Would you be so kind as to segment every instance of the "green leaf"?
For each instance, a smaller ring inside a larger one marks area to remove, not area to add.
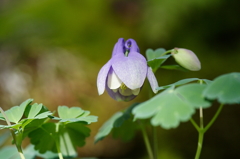
[[[196,108],[201,108],[199,107],[206,108],[207,108],[211,106],[211,102],[205,99],[204,95],[203,97],[203,93],[204,89],[208,86],[205,84],[191,83],[193,84],[188,84],[180,87],[175,90],[188,102],[188,103]]]
[[[15,129],[19,129],[19,126],[20,128],[22,124],[20,123],[16,123],[18,124],[14,124],[10,126],[6,125],[2,125],[0,126],[2,130],[3,129],[7,129],[11,128]]]
[[[149,67],[150,66],[153,70],[153,72],[157,72],[156,71],[161,65],[162,64],[172,55],[165,55],[160,57],[159,57],[149,61],[147,61]]]
[[[119,127],[114,127],[112,130],[112,136],[115,138],[119,138],[123,140],[124,141],[129,141],[135,136],[137,128],[138,130],[139,128],[139,126],[134,122],[133,121],[133,117],[132,117],[127,120],[125,120],[123,124]]]
[[[40,127],[30,132],[28,136],[29,136],[31,142],[34,146],[35,150],[37,150],[41,153],[44,153],[48,151],[55,152],[57,152],[56,145],[59,140],[60,148],[67,156],[72,156],[75,151],[77,146],[84,146],[86,137],[90,136],[90,129],[85,126],[85,124],[75,122],[73,123],[46,123],[44,124]],[[58,124],[58,129],[57,127]]]
[[[11,138],[11,133],[10,135],[9,131],[4,131],[6,132],[1,132],[0,137],[0,147],[2,147],[2,146],[9,138],[10,136]]]
[[[189,120],[189,119],[194,112],[194,107],[189,104],[185,99],[180,96],[178,91],[171,87],[147,101],[138,105],[138,106],[133,109],[133,112],[135,119],[144,119],[152,117],[151,118],[151,123],[154,127],[159,125],[164,128],[167,129],[172,128],[176,128],[182,120],[182,122]]]
[[[15,106],[10,109],[6,111],[5,110],[6,116],[7,116],[9,121],[14,123],[18,123],[19,121],[22,117],[24,110],[22,109],[23,107],[22,108],[18,106]]]
[[[72,148],[76,149],[76,147],[81,147],[85,145],[85,139],[90,136],[90,132],[91,130],[83,124],[82,123],[78,123],[74,122],[76,123],[62,124],[60,124],[59,128],[60,140],[61,148],[69,149],[70,147],[68,146],[74,147]],[[65,147],[64,143],[69,142],[67,147]],[[69,157],[69,154],[68,155]]]
[[[19,159],[20,158],[16,147],[14,146],[7,146],[0,149],[0,154],[1,158],[8,159]]]
[[[5,111],[7,118],[8,116],[9,121],[14,123],[18,123],[19,121],[22,117],[26,107],[27,107],[27,105],[31,103],[33,100],[34,99],[29,99],[20,104],[20,106],[15,106],[10,109],[6,111]],[[3,119],[3,115],[1,113],[0,115],[1,119]]]
[[[225,104],[229,104],[240,103],[240,73],[236,72],[232,73],[226,74],[220,76],[213,80],[213,82],[209,84],[207,88],[204,90],[203,95],[207,98],[211,100],[213,100],[217,99],[220,103]]]
[[[212,84],[212,81],[207,79],[202,79],[208,86],[211,82]]]
[[[154,51],[152,49],[148,49],[146,52],[146,56],[148,61],[147,60],[148,66],[150,66],[152,68],[153,72],[156,72],[159,67],[172,55],[163,55],[166,51],[165,49],[161,48],[160,48]]]
[[[38,114],[38,115],[33,118],[35,119],[42,119],[46,118],[51,115],[52,115],[52,112],[48,111],[46,112],[42,112],[44,113]]]
[[[163,55],[166,51],[164,48],[159,48],[155,50],[155,51],[151,49],[147,49],[146,52],[146,56],[148,61],[152,60],[159,57]]]
[[[25,119],[26,121],[23,120],[22,127],[24,129],[23,133],[23,137],[24,139],[27,135],[28,136],[29,133],[38,128],[44,123],[45,119]],[[21,121],[22,123],[22,120]]]
[[[34,104],[30,106],[30,109],[27,117],[29,118],[33,118],[40,112],[42,108],[42,104],[40,104],[34,103]]]
[[[55,123],[48,123],[44,124],[40,127],[36,129],[29,133],[30,142],[34,145],[35,150],[37,150],[41,153],[44,153],[48,151],[57,152],[56,146],[56,142],[55,142],[57,137],[56,128],[56,127]]]
[[[80,115],[84,113],[84,110],[80,109],[82,108],[77,107],[73,107],[69,108],[66,106],[59,106],[58,109],[58,113],[60,118],[63,119],[70,119],[79,117]]]
[[[25,109],[33,100],[34,99],[32,99],[27,99],[27,100],[21,103],[20,106],[24,111]]]
[[[136,129],[138,128],[136,124],[134,122],[133,124],[133,119],[131,114],[132,110],[138,104],[134,104],[131,106],[123,112],[118,112],[113,115],[109,120],[105,122],[101,128],[99,130],[95,137],[95,143],[103,139],[108,135],[109,135],[112,130],[113,137],[120,137],[122,140],[127,141],[134,137]]]
[[[96,143],[101,140],[105,138],[108,134],[110,134],[111,131],[114,126],[114,124],[115,120],[119,118],[121,116],[122,116],[123,113],[122,112],[118,112],[116,113],[108,120],[107,120],[99,130],[95,137],[95,143]]]
[[[168,88],[174,86],[174,87],[186,84],[190,82],[196,81],[200,79],[198,78],[186,78],[188,79],[183,79],[176,82],[172,84],[164,86],[158,87],[157,90],[163,90]]]
[[[174,70],[183,71],[185,72],[190,71],[178,65],[163,65],[165,66],[161,66],[161,68],[170,70]]]
[[[131,115],[132,117],[132,112],[133,108],[137,106],[139,103],[135,103],[129,107],[124,111],[120,117],[116,119],[114,123],[114,127],[121,127],[124,122],[129,119],[130,119]]]
[[[69,108],[65,106],[59,106],[58,108],[60,119],[59,117],[49,116],[51,118],[55,120],[60,120],[60,122],[84,122],[88,124],[92,123],[93,122],[97,122],[98,117],[97,116],[89,115],[90,113],[90,111],[85,111],[78,107],[73,107]],[[65,113],[67,114],[64,114]]]

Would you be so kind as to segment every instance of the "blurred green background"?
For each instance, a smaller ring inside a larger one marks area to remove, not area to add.
[[[111,136],[96,144],[93,144],[93,137],[104,122],[115,112],[123,109],[135,102],[141,102],[147,99],[147,81],[140,96],[129,103],[113,101],[106,92],[103,96],[98,96],[96,85],[97,74],[101,67],[110,59],[112,50],[114,45],[121,36],[126,39],[131,38],[136,40],[143,55],[147,48],[156,49],[162,47],[166,49],[177,47],[190,49],[196,53],[202,64],[202,70],[197,72],[183,72],[164,70],[159,70],[156,74],[160,85],[166,85],[181,79],[195,77],[213,79],[222,74],[236,71],[240,72],[240,9],[240,1],[234,0],[109,0],[0,0],[0,104],[3,109],[7,109],[11,106],[19,104],[27,98],[34,98],[36,102],[42,103],[52,110],[56,109],[58,105],[79,106],[86,110],[90,110],[93,115],[99,116],[99,122],[91,125],[92,136],[88,138],[85,148],[79,148],[79,156],[85,156],[121,158],[146,158],[145,148],[140,133],[133,141],[128,143],[112,139]],[[240,109],[238,104],[232,106],[226,106],[213,127],[206,133],[201,158],[210,159],[240,159],[240,136]],[[188,122],[182,124],[176,129],[164,130],[159,127],[159,159],[183,159],[194,158],[197,145],[197,132],[192,125]],[[210,120],[217,107],[217,104],[204,112],[206,121]],[[174,63],[173,59],[168,63]],[[197,119],[197,113],[193,117]]]

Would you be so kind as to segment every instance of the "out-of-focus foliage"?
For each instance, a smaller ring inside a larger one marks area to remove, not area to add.
[[[197,77],[207,79],[213,79],[221,74],[240,71],[240,65],[236,59],[240,59],[240,22],[238,17],[240,1],[234,0],[230,1],[224,0],[147,0],[105,0],[101,1],[91,0],[66,0],[62,1],[54,0],[23,0],[19,1],[3,0],[0,5],[0,104],[5,110],[7,105],[16,104],[25,99],[30,97],[42,102],[51,107],[53,111],[57,105],[79,105],[84,109],[90,110],[94,114],[99,116],[99,123],[92,127],[92,135],[96,134],[99,127],[117,111],[131,105],[131,103],[117,103],[111,99],[107,95],[98,97],[96,86],[96,79],[98,71],[109,58],[114,44],[119,37],[133,38],[137,41],[142,55],[147,48],[162,48],[170,49],[177,47],[187,48],[195,52],[202,64],[202,70],[198,72],[176,72],[161,70],[156,72],[160,86],[170,84],[184,78]],[[219,120],[207,134],[204,144],[205,148],[201,157],[215,159],[240,157],[238,148],[240,128],[238,123],[239,119],[239,108],[232,106],[231,110],[227,109],[220,115]],[[187,124],[183,124],[177,130],[161,131],[160,145],[164,158],[193,158],[195,151],[194,145],[196,141],[195,130]],[[93,137],[88,139],[85,148],[79,150],[82,156],[92,156],[113,157],[130,156],[126,154],[134,152],[134,148],[142,146],[139,139],[131,143],[125,143],[107,138],[94,146]],[[146,86],[133,102],[141,102],[147,99]],[[207,120],[207,115],[211,114],[211,110],[205,114]],[[230,129],[232,133],[229,135]]]

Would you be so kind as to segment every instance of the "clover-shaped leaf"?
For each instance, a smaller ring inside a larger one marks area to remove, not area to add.
[[[167,51],[165,49],[161,48],[155,50],[149,49],[147,49],[146,54],[147,59],[148,61],[147,60],[148,65],[152,68],[153,72],[157,72],[156,71],[168,58],[172,55],[165,55],[163,54]]]
[[[196,84],[188,84],[190,85],[185,85],[174,89],[174,86],[171,87],[164,91],[147,101],[138,105],[138,106],[133,109],[133,112],[135,119],[142,119],[151,118],[151,124],[154,126],[162,125],[161,126],[166,129],[172,128],[175,128],[180,124],[178,123],[183,122],[189,120],[191,116],[195,111],[194,107],[195,108],[204,107],[209,107],[210,103],[203,98],[202,93],[204,89],[205,89],[206,85]],[[193,94],[190,93],[192,92]]]
[[[41,104],[34,103],[34,104],[30,106],[30,109],[27,115],[28,118],[34,118],[41,110],[43,105]]]
[[[148,61],[155,59],[163,55],[166,51],[164,48],[159,48],[155,50],[149,49],[146,50],[146,56]]]
[[[190,105],[195,107],[196,108],[201,108],[199,107],[206,108],[207,108],[211,106],[211,102],[205,99],[205,98],[202,93],[207,86],[208,85],[204,84],[191,83],[178,88],[175,90],[188,102],[189,102]]]
[[[66,106],[59,106],[58,109],[58,113],[60,118],[63,119],[69,119],[78,117],[85,112],[83,111],[85,110],[80,109],[82,108],[77,107],[73,107],[69,108]]]
[[[67,155],[68,156],[73,154],[74,153],[69,154],[69,152],[75,152],[77,146],[81,146],[85,145],[85,140],[90,134],[90,129],[85,126],[84,124],[75,122],[76,123],[70,123],[66,124],[60,123],[46,123],[41,126],[38,128],[30,132],[28,136],[29,136],[31,143],[35,146],[33,147],[41,153],[44,153],[48,151],[57,152],[57,144],[59,144],[60,148],[63,152],[62,151],[63,155]]]
[[[90,136],[90,132],[91,130],[83,124],[78,122],[73,122],[75,123],[71,123],[64,125],[65,124],[60,124],[59,129],[60,134],[62,141],[62,143],[67,142],[65,141],[70,140],[74,148],[79,147],[81,147],[85,145],[85,139]]]
[[[213,82],[209,84],[209,86],[204,90],[203,95],[207,98],[212,100],[217,99],[220,103],[225,104],[229,104],[240,103],[240,74],[239,72],[235,72],[233,73],[225,74],[220,76],[213,80]]]
[[[15,106],[10,109],[6,111],[5,112],[6,116],[8,117],[9,121],[14,123],[18,123],[19,121],[22,117],[24,113],[25,109],[33,100],[34,99],[29,99],[20,104],[20,106]],[[5,119],[1,113],[0,116],[1,120],[5,120]]]
[[[138,104],[134,104],[131,106],[123,112],[117,112],[108,120],[107,120],[99,130],[96,136],[95,137],[95,143],[103,139],[108,135],[109,135],[112,130],[112,134],[115,138],[119,137],[124,140],[127,141],[134,137],[136,129],[138,128],[136,124],[133,123],[132,116],[131,114],[132,110]]]
[[[66,106],[60,106],[59,105],[58,110],[59,117],[50,116],[50,118],[57,120],[60,120],[60,122],[84,122],[88,124],[93,123],[91,122],[96,122],[98,118],[97,116],[89,115],[91,113],[88,111],[82,110],[81,108],[77,107],[73,107],[69,108]]]
[[[32,144],[34,145],[35,150],[37,150],[41,153],[45,153],[47,151],[57,152],[56,145],[56,137],[57,139],[56,127],[55,123],[47,123],[42,125],[38,128],[29,133],[29,135],[28,135]]]

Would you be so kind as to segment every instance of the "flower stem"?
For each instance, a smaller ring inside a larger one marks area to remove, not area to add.
[[[198,131],[198,140],[197,151],[195,157],[195,159],[199,159],[201,152],[203,143],[204,135],[205,132],[204,131],[203,115],[203,112],[202,107],[199,108],[200,122],[200,126],[197,128],[199,128]]]
[[[25,159],[25,158],[22,151],[21,145],[17,144],[20,142],[17,141],[17,137],[16,136],[13,128],[9,128],[11,133],[16,146],[20,157],[21,159]],[[10,121],[2,108],[0,106],[0,111],[4,117],[8,126],[12,126],[11,125]]]
[[[154,159],[157,159],[158,157],[158,140],[157,127],[153,126],[152,125],[153,129],[153,147]]]
[[[214,116],[204,129],[204,132],[206,132],[212,125],[215,121],[219,115],[224,105],[225,104],[221,104],[218,109]]]
[[[160,56],[163,56],[167,54],[172,52],[174,50],[169,50],[165,52]]]
[[[154,158],[151,146],[148,138],[147,133],[142,123],[141,122],[140,120],[139,122],[143,136],[145,144],[149,157],[149,159],[154,159]]]
[[[197,151],[195,157],[195,159],[199,159],[201,153],[203,142],[204,135],[204,131],[202,131],[201,127],[200,129],[198,139]]]
[[[60,137],[59,135],[55,140],[56,144],[57,151],[58,153],[59,159],[64,159],[61,152],[60,145],[60,141],[59,143]],[[57,123],[56,126],[56,131],[58,134],[59,130],[59,123]]]
[[[221,104],[218,109],[217,111],[211,120],[207,125],[208,126],[204,127],[203,118],[203,111],[201,106],[200,109],[200,126],[197,125],[193,119],[190,119],[191,122],[196,129],[197,129],[198,133],[198,144],[196,153],[195,158],[195,159],[199,159],[201,153],[203,142],[204,137],[204,133],[210,128],[215,121],[219,115],[224,105],[225,104]]]

